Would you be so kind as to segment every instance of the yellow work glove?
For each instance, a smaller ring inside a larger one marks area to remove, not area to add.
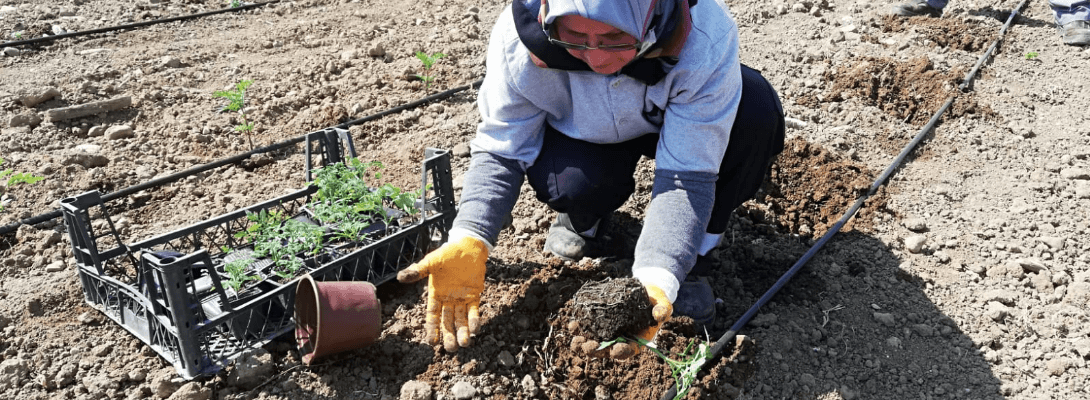
[[[672,304],[663,290],[655,285],[646,285],[645,288],[652,306],[652,315],[656,323],[640,332],[636,336],[641,339],[649,342],[653,341],[655,337],[665,322],[670,319],[673,309]],[[608,350],[609,357],[616,359],[626,359],[638,354],[642,345],[635,342],[629,342],[625,343],[616,343],[610,346]],[[601,351],[591,355],[603,354],[605,351]]]
[[[444,347],[448,352],[455,352],[461,347],[468,347],[470,343],[470,336],[479,330],[479,310],[480,296],[484,287],[485,262],[488,256],[488,249],[481,240],[471,237],[464,237],[455,241],[449,242],[425,256],[422,260],[399,272],[396,279],[403,283],[412,283],[428,277],[428,297],[425,326],[427,340],[430,345],[438,344],[441,336]]]

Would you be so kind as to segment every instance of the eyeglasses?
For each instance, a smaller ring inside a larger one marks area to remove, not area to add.
[[[600,44],[595,47],[589,47],[585,45],[566,42],[552,37],[547,29],[543,29],[544,34],[550,43],[557,46],[570,50],[580,51],[595,50],[601,50],[611,52],[618,52],[634,50],[638,49],[639,43],[623,44]]]

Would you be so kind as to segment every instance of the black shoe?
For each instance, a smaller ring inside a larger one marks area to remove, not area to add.
[[[544,247],[545,250],[563,259],[570,261],[577,261],[584,257],[594,256],[601,252],[601,240],[605,226],[603,219],[560,213],[550,228],[547,237]],[[595,228],[595,237],[582,236],[579,232],[583,232]]]
[[[898,5],[892,8],[891,13],[893,15],[908,17],[917,16],[921,16],[940,17],[942,13],[942,9],[936,8],[929,5],[926,0],[918,0]]]
[[[690,275],[681,284],[676,298],[673,304],[674,311],[674,315],[686,316],[691,318],[698,325],[710,330],[714,321],[716,313],[716,299],[712,289],[706,277],[697,277]]]
[[[699,255],[694,266],[689,272],[688,276],[710,276],[713,271],[719,268],[720,264],[718,260],[709,255]]]
[[[1063,43],[1067,45],[1085,46],[1090,45],[1090,21],[1084,20],[1072,21],[1060,27]]]

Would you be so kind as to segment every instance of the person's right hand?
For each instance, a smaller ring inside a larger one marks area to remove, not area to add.
[[[397,278],[400,282],[409,283],[428,277],[428,298],[425,324],[426,340],[433,345],[438,344],[441,336],[444,347],[448,352],[455,352],[461,347],[467,347],[471,344],[470,336],[477,333],[479,326],[479,304],[484,285],[485,262],[488,256],[488,249],[481,240],[471,237],[465,237],[447,243],[425,256],[422,260],[399,272]]]

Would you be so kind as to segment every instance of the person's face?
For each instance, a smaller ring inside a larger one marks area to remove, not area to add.
[[[615,74],[636,57],[637,51],[634,47],[622,49],[604,49],[596,47],[603,45],[634,45],[638,39],[608,24],[576,15],[558,16],[554,22],[556,37],[561,41],[574,44],[582,45],[591,49],[565,49],[573,56],[585,62],[594,72],[602,74]]]

